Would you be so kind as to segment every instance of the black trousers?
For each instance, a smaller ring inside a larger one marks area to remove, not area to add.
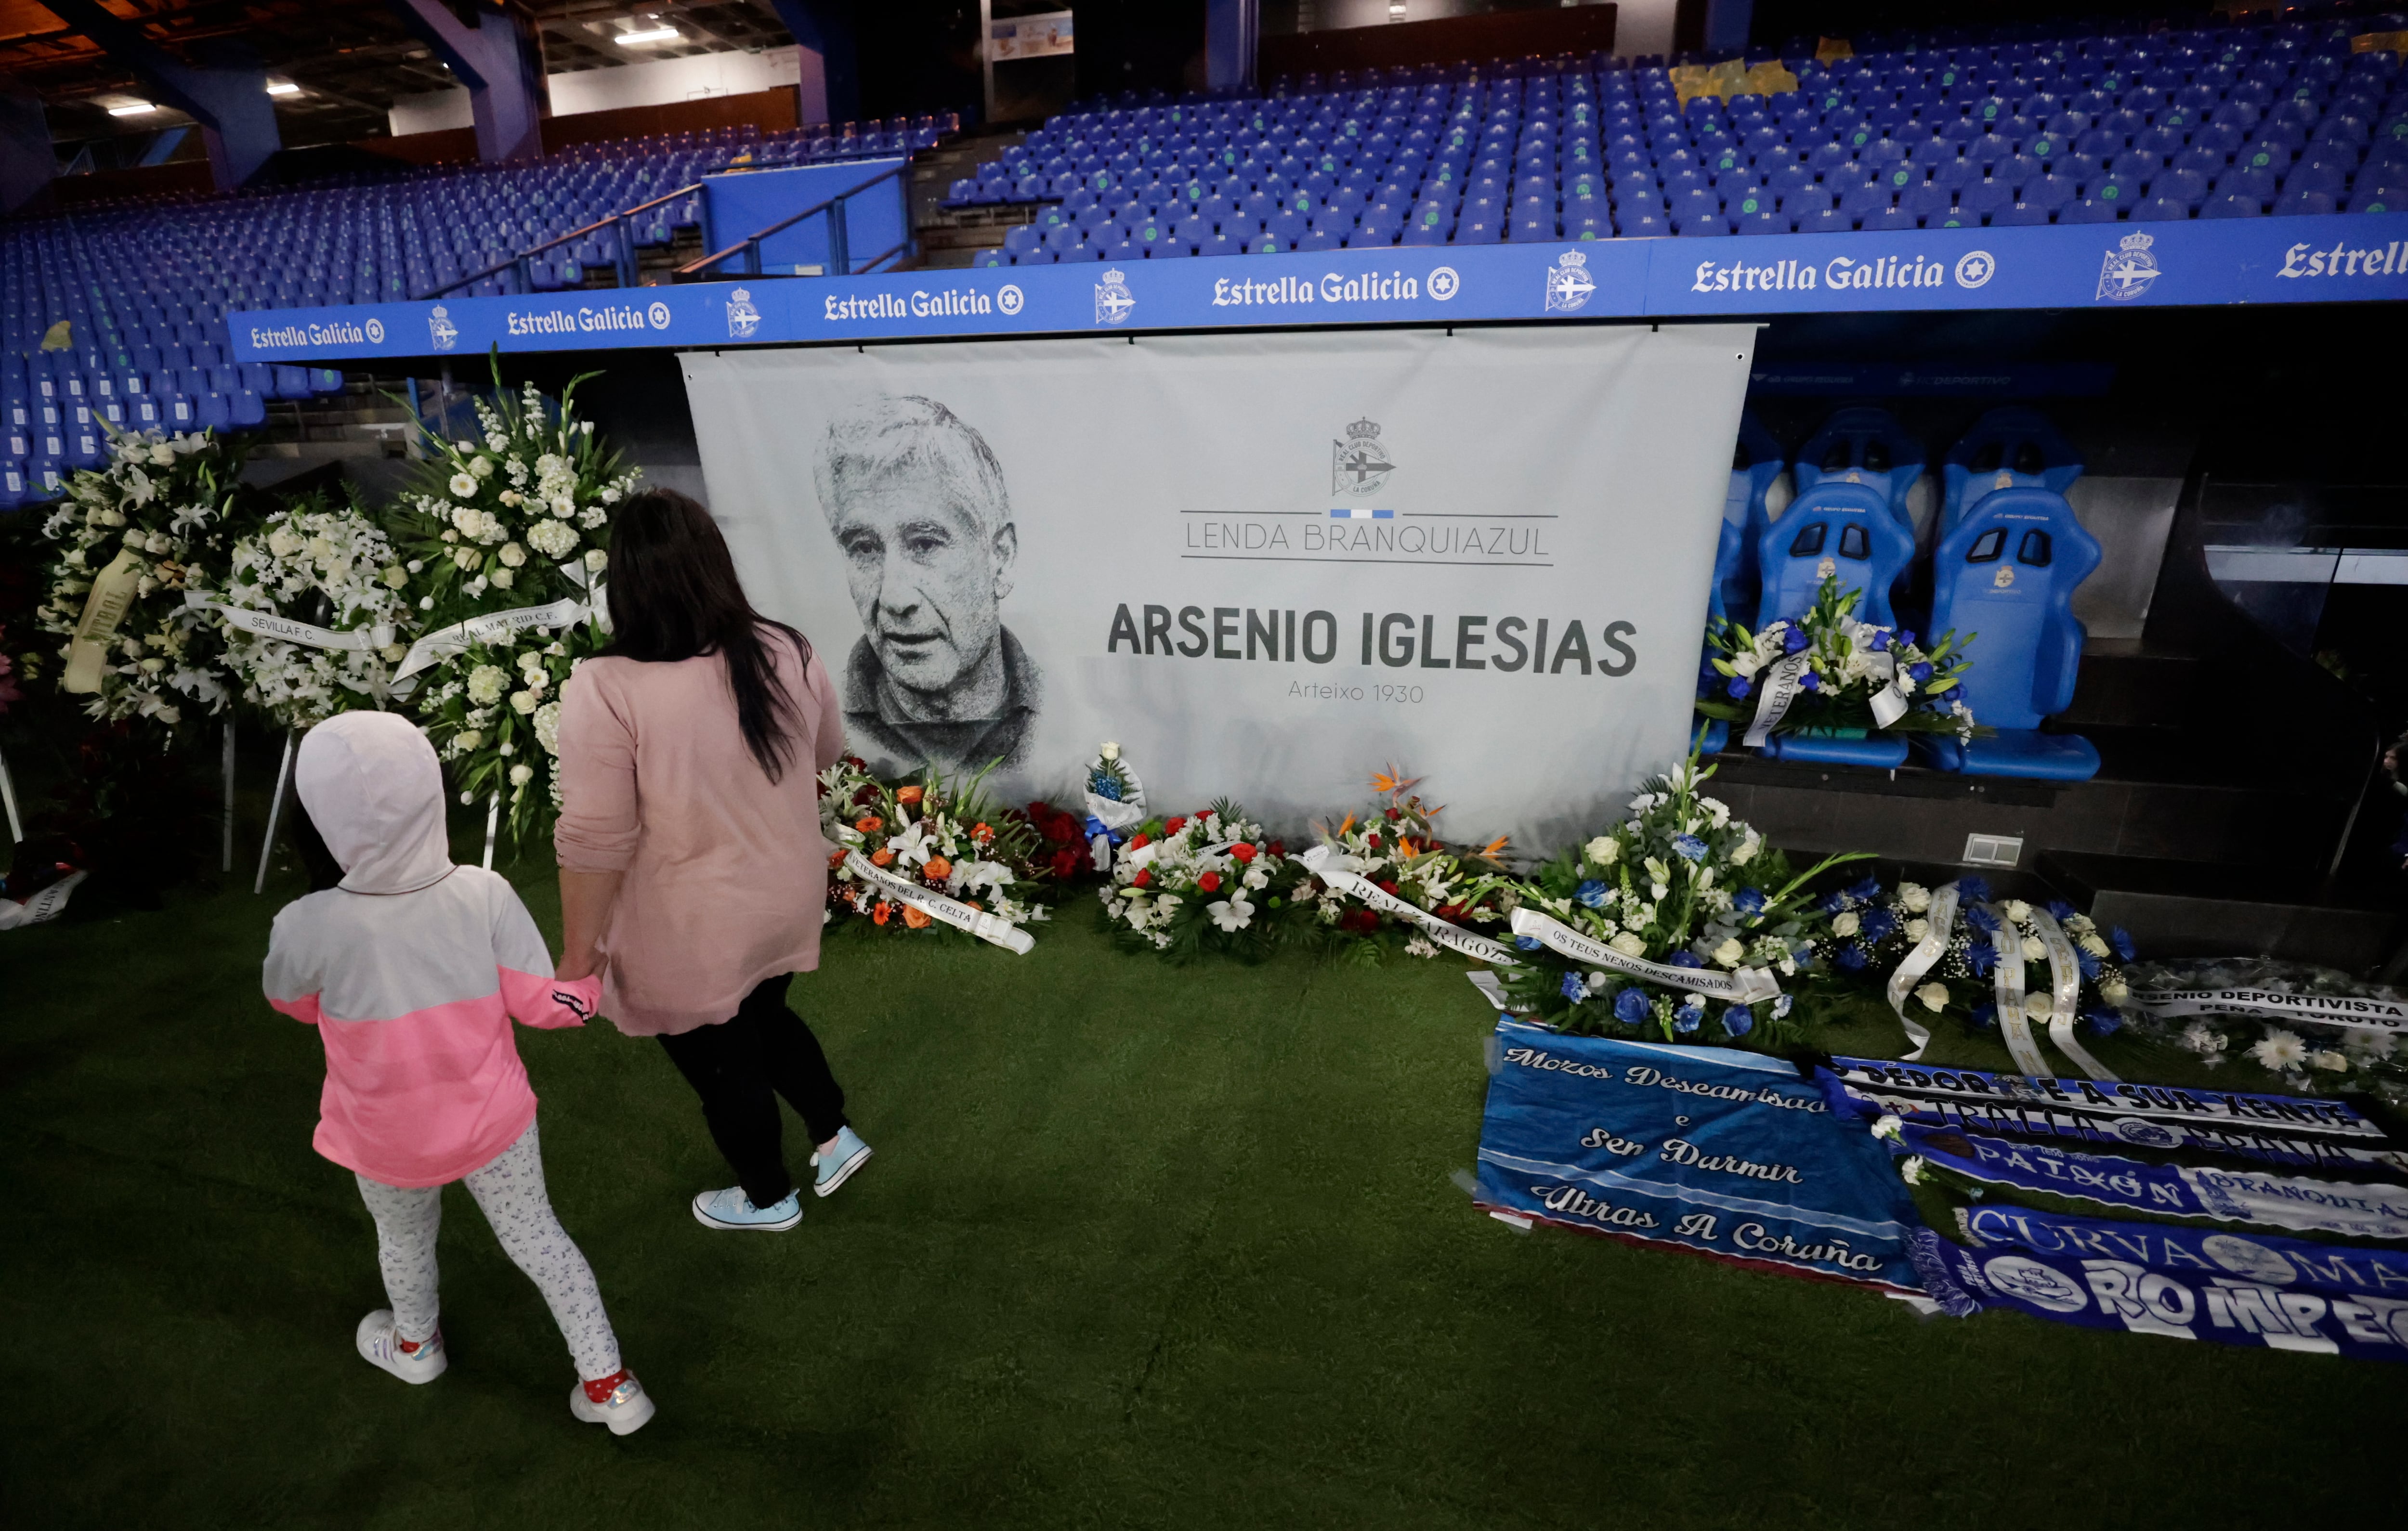
[[[746,996],[733,1019],[658,1039],[700,1099],[710,1133],[753,1205],[766,1208],[784,1199],[795,1189],[784,1161],[778,1097],[782,1095],[802,1118],[815,1145],[833,1138],[846,1123],[843,1094],[812,1031],[784,1002],[793,974],[765,980]]]

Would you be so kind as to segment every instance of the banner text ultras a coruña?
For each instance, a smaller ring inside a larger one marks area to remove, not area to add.
[[[1636,628],[1631,622],[1569,615],[1453,614],[1360,611],[1342,618],[1333,611],[1120,603],[1114,610],[1107,638],[1107,654],[1319,665],[1346,661],[1365,667],[1626,676],[1637,666]]]

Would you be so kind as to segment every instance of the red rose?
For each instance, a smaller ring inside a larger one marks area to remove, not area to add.
[[[1373,833],[1366,836],[1366,842],[1367,848],[1377,849],[1382,842],[1378,834]]]
[[[1058,844],[1068,844],[1081,840],[1080,825],[1067,814],[1056,814],[1043,824],[1042,831],[1045,838]]]
[[[1378,917],[1373,911],[1367,909],[1357,909],[1343,915],[1339,923],[1341,929],[1359,934],[1368,934],[1377,928]]]
[[[1066,848],[1053,854],[1050,863],[1051,868],[1057,878],[1068,880],[1075,876],[1087,859],[1078,849]]]
[[[1438,918],[1451,922],[1460,922],[1468,911],[1462,903],[1452,903],[1441,906],[1433,912]]]
[[[1241,864],[1249,864],[1256,857],[1257,849],[1250,843],[1241,842],[1233,846],[1230,851],[1231,857]]]
[[[872,785],[867,785],[857,790],[852,801],[858,806],[867,806],[876,802],[879,794],[878,787]]]
[[[1167,821],[1165,827],[1167,833],[1176,835],[1183,828],[1187,822],[1186,816],[1177,816]]]
[[[1198,878],[1197,884],[1201,891],[1208,893],[1216,892],[1221,885],[1221,879],[1216,872],[1207,871]]]
[[[1131,837],[1128,843],[1130,850],[1140,849],[1151,843],[1150,837],[1142,833],[1138,833]]]
[[[1392,807],[1384,810],[1384,817],[1393,823],[1400,818],[1399,811]]]
[[[1398,895],[1398,885],[1394,880],[1381,880],[1377,885],[1384,892],[1392,895]]]
[[[1132,885],[1140,888],[1150,886],[1152,880],[1151,867],[1141,867],[1137,872],[1132,880]]]
[[[1283,858],[1286,855],[1283,840],[1275,839],[1269,843],[1268,849],[1270,855],[1276,858]]]

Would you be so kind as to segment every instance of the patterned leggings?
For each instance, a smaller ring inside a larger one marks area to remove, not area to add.
[[[532,1122],[523,1135],[494,1159],[463,1179],[509,1259],[539,1288],[565,1338],[581,1380],[609,1378],[622,1367],[620,1353],[592,1269],[553,1213],[545,1190],[537,1126]],[[378,1228],[380,1266],[401,1338],[420,1343],[435,1332],[438,1319],[437,1235],[440,1220],[440,1187],[396,1188],[360,1175],[357,1183]]]

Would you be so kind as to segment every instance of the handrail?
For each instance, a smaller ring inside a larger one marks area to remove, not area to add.
[[[673,275],[679,279],[692,279],[704,274],[710,267],[742,251],[748,255],[750,275],[760,275],[759,251],[762,241],[804,220],[826,212],[830,218],[828,269],[836,275],[852,275],[842,204],[878,183],[897,177],[911,165],[908,157],[890,169],[860,182],[718,251],[677,268]],[[892,249],[870,262],[872,265],[896,252]]]
[[[424,301],[438,297],[503,272],[523,268],[523,264],[546,250],[574,241],[603,228],[622,226],[624,221],[661,205],[704,190],[703,182],[697,181],[635,207],[610,214],[585,226],[514,254],[500,263],[419,295],[412,301]],[[620,263],[624,285],[635,285],[626,279],[628,261],[623,238]]]

